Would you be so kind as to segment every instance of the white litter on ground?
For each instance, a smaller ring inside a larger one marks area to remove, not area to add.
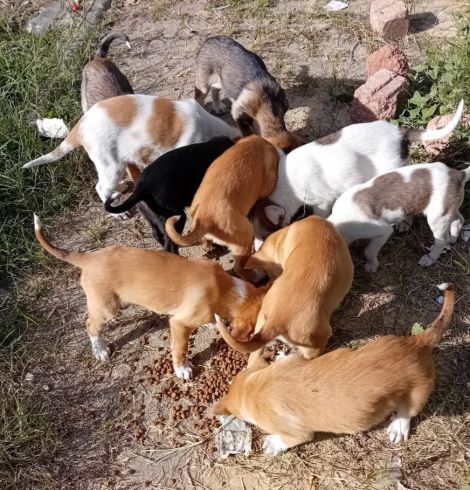
[[[329,12],[333,12],[342,10],[349,7],[348,3],[342,1],[336,0],[332,0],[326,4],[323,8],[327,11]]]
[[[467,242],[470,240],[470,223],[464,224],[461,230],[461,236],[464,241]]]
[[[220,416],[219,419],[222,425],[228,421],[228,422],[222,430],[218,434],[218,444],[219,454],[224,460],[231,454],[238,454],[243,453],[246,455],[250,454],[252,443],[252,431],[250,426],[243,421],[231,416]]]
[[[51,138],[56,138],[63,139],[69,134],[69,130],[62,119],[56,118],[37,118],[36,123],[39,133],[44,136]]]

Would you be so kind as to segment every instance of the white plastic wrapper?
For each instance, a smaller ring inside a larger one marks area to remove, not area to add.
[[[342,10],[349,7],[348,3],[342,1],[336,0],[332,0],[326,4],[323,8],[327,11],[330,12],[334,12]]]
[[[51,138],[57,138],[62,139],[66,137],[69,133],[69,131],[63,120],[58,118],[37,118],[36,123],[39,133],[44,136]]]
[[[231,416],[220,416],[219,419],[222,425],[223,424],[232,418],[218,434],[217,439],[219,454],[224,460],[230,455],[243,453],[247,455],[251,453],[252,439],[252,431],[250,426],[243,421]]]

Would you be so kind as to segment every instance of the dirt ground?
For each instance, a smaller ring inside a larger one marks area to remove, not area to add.
[[[461,241],[432,268],[423,270],[416,263],[431,241],[431,235],[424,220],[417,220],[410,232],[391,238],[382,251],[379,273],[365,274],[360,246],[352,250],[356,268],[354,286],[333,320],[334,334],[328,347],[357,346],[381,334],[408,334],[413,323],[429,324],[439,310],[437,284],[450,280],[456,283],[459,297],[452,329],[436,352],[437,386],[425,410],[413,421],[410,441],[397,445],[390,444],[383,425],[359,436],[319,435],[317,440],[272,459],[260,454],[261,435],[255,431],[253,454],[221,460],[215,451],[214,427],[197,427],[216,395],[200,400],[197,396],[209,373],[218,373],[218,360],[227,353],[214,331],[204,326],[196,334],[191,358],[198,371],[194,381],[182,382],[166,371],[169,341],[167,319],[132,306],[112,321],[104,336],[114,345],[110,363],[100,364],[93,359],[83,327],[86,307],[77,269],[47,259],[45,271],[31,279],[26,299],[43,319],[35,334],[39,348],[29,370],[35,376],[31,388],[47,399],[60,430],[60,438],[51,468],[63,488],[92,489],[259,489],[457,489],[469,481],[470,440],[469,395],[470,384],[469,283],[468,267],[457,265],[468,252],[468,245]],[[113,28],[125,31],[133,41],[131,52],[116,44],[111,54],[139,92],[177,98],[193,96],[193,59],[205,35],[229,34],[262,56],[270,70],[286,88],[291,108],[287,116],[287,126],[310,140],[350,124],[350,102],[353,91],[365,78],[365,59],[369,50],[381,44],[368,29],[368,0],[351,1],[347,14],[325,15],[320,4],[310,1],[253,2],[228,0],[184,1],[116,0],[110,12]],[[92,192],[73,214],[45,220],[45,231],[57,245],[86,251],[114,243],[157,248],[146,223],[139,217],[124,222],[106,215]],[[452,34],[451,4],[440,0],[416,4],[410,37],[403,44],[412,61],[419,60],[419,43],[429,36],[436,40]],[[198,247],[183,250],[183,255],[203,255]],[[177,406],[190,407],[180,418],[174,415]],[[229,269],[230,256],[214,254]],[[230,378],[230,374],[219,379],[222,393]]]

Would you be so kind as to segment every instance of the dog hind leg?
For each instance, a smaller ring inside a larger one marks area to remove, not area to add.
[[[189,327],[183,322],[173,317],[170,319],[171,339],[171,348],[174,370],[177,377],[186,380],[192,379],[193,371],[192,364],[187,359],[189,339],[193,329]]]
[[[371,238],[371,239],[364,251],[364,254],[367,260],[365,267],[365,271],[373,273],[377,271],[379,263],[377,256],[379,251],[389,238],[393,231],[393,226],[386,226],[388,227],[383,227],[381,235],[376,237]]]

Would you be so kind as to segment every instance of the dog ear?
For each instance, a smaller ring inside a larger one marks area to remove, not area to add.
[[[267,219],[273,224],[277,226],[280,226],[282,221],[285,216],[285,209],[282,207],[278,205],[274,204],[270,204],[264,208],[264,212]]]
[[[215,406],[212,409],[212,415],[215,416],[226,415],[228,416],[232,414],[227,410],[227,409],[225,405],[224,399],[221,399],[221,400],[217,402]]]

